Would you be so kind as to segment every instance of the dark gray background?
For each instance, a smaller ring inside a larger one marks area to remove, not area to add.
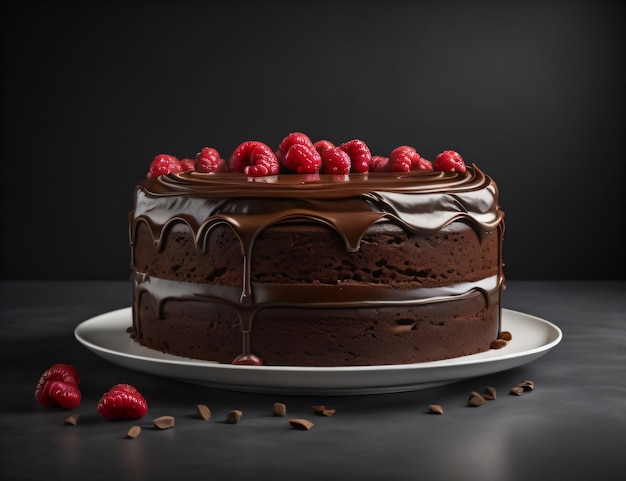
[[[500,186],[501,204],[506,213],[505,272],[509,279],[625,279],[624,247],[619,232],[624,226],[624,142],[623,3],[618,1],[442,2],[349,2],[338,0],[300,5],[296,2],[227,3],[208,6],[201,2],[92,2],[74,5],[24,2],[3,8],[2,23],[2,239],[0,257],[1,279],[127,279],[129,274],[127,223],[135,183],[145,176],[150,160],[160,152],[189,158],[206,145],[217,148],[224,157],[244,140],[260,140],[275,147],[290,131],[302,131],[314,138],[340,142],[354,138],[365,140],[375,154],[386,154],[397,145],[410,144],[431,160],[441,150],[454,149],[492,176]]]

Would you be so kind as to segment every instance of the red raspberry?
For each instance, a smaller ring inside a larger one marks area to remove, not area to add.
[[[276,156],[281,164],[282,163],[286,167],[291,170],[297,170],[298,165],[287,165],[284,161],[284,157],[288,150],[295,144],[304,144],[313,146],[313,142],[311,140],[306,134],[299,132],[292,132],[286,137],[280,143],[276,152]]]
[[[195,169],[195,161],[192,159],[185,158],[185,159],[180,160],[180,170],[181,172],[194,171]]]
[[[292,132],[282,140],[276,152],[277,157],[280,163],[290,170],[300,173],[317,173],[321,168],[322,161],[320,153],[311,140],[306,134],[299,132]],[[298,147],[290,155],[289,152],[294,146],[305,146],[302,148]]]
[[[35,391],[35,397],[40,404],[46,407],[60,406],[66,409],[74,409],[81,403],[81,393],[78,387],[79,381],[79,377],[75,368],[68,364],[60,363],[52,366],[42,374],[37,384]]]
[[[181,167],[180,160],[175,156],[167,154],[161,154],[156,156],[151,164],[150,170],[153,174],[152,176],[166,175],[170,173],[178,173],[181,171]]]
[[[404,145],[394,148],[390,154],[391,166],[393,172],[409,172],[413,164],[417,165],[418,162],[421,157],[413,147]]]
[[[147,413],[148,407],[146,400],[134,387],[128,384],[117,384],[107,391],[101,398],[97,407],[97,411],[104,417],[111,419],[138,419],[142,417]]]
[[[369,147],[361,140],[355,139],[341,144],[339,148],[347,152],[351,160],[352,167],[356,172],[363,173],[370,171],[372,157]]]
[[[431,171],[433,170],[433,166],[431,162],[423,157],[420,157],[420,158],[417,164],[416,169],[413,169],[413,165],[411,170],[421,170]]]
[[[321,154],[324,171],[327,174],[340,175],[349,173],[351,168],[351,161],[349,155],[344,151],[336,147],[332,147],[324,150]]]
[[[394,172],[408,172],[412,170],[433,170],[432,165],[429,161],[420,156],[413,147],[404,145],[396,148],[390,153],[391,169]]]
[[[205,173],[213,172],[213,173],[226,171],[226,162],[220,156],[216,149],[208,147],[204,147],[196,156],[195,165],[195,171]]]
[[[327,140],[319,140],[313,144],[316,149],[321,156],[323,157],[323,153],[325,150],[335,148],[335,145],[331,142]]]
[[[290,169],[295,171],[300,174],[312,174],[320,171],[322,164],[322,159],[319,153],[312,144],[302,144],[296,143],[289,147],[289,149],[283,154],[283,165]]]
[[[465,163],[459,153],[455,151],[451,150],[446,150],[436,156],[434,163],[434,168],[439,171],[454,171],[462,173],[466,173],[466,167]]]
[[[278,174],[280,166],[275,154],[270,147],[263,143],[258,141],[248,141],[239,145],[233,152],[229,160],[229,171],[242,172],[248,176],[257,177]]]
[[[177,157],[167,154],[160,154],[155,156],[153,160],[150,165],[150,168],[148,173],[148,177],[157,177],[162,175],[166,175],[170,173],[177,173],[181,172],[181,167],[180,162]]]
[[[391,170],[391,165],[389,157],[377,156],[372,156],[371,167],[371,171],[376,172],[387,172]]]

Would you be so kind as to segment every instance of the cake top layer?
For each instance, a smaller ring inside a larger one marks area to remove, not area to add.
[[[365,230],[374,223],[385,220],[393,222],[411,231],[430,235],[457,220],[472,225],[480,232],[493,231],[502,220],[503,214],[498,205],[498,190],[495,182],[474,165],[463,173],[451,172],[431,172],[348,174],[340,181],[328,175],[279,175],[272,179],[255,179],[239,174],[226,173],[216,174],[187,172],[150,178],[141,182],[137,188],[134,218],[148,217],[152,226],[163,226],[174,218],[189,223],[196,232],[218,222],[226,222],[238,231],[242,238],[248,238],[267,226],[303,219],[328,225],[341,233],[350,249],[356,249]]]
[[[498,189],[494,181],[473,164],[468,167],[456,151],[443,151],[432,163],[419,155],[414,148],[407,146],[396,147],[388,157],[372,156],[364,141],[353,140],[336,147],[328,141],[311,142],[303,133],[292,133],[284,139],[275,151],[260,142],[248,141],[238,146],[226,162],[214,149],[204,147],[194,161],[161,154],[153,160],[147,178],[137,186],[133,218],[147,221],[158,239],[158,230],[173,222],[187,222],[199,238],[218,223],[226,223],[236,231],[246,249],[250,247],[258,233],[272,225],[303,221],[321,224],[334,229],[342,236],[349,250],[357,250],[366,230],[378,222],[392,222],[409,231],[425,235],[435,234],[443,228],[457,221],[469,224],[480,234],[496,230],[504,216],[498,204]]]

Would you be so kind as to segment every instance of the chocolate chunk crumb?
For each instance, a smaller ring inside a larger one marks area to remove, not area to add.
[[[241,418],[243,414],[242,411],[238,410],[232,410],[227,413],[226,419],[226,423],[229,424],[237,424]]]
[[[498,338],[507,341],[511,341],[512,339],[512,334],[508,331],[501,331]]]
[[[289,420],[289,422],[293,428],[300,430],[310,430],[313,426],[314,424],[310,421],[306,419],[300,418],[294,418]]]
[[[198,416],[205,421],[210,419],[212,414],[210,410],[207,405],[201,404],[196,405]]]
[[[72,414],[65,419],[65,423],[68,424],[76,426],[78,424],[79,414]]]
[[[156,428],[161,430],[173,428],[175,424],[175,420],[173,416],[163,416],[153,419],[153,423]]]
[[[489,401],[491,400],[495,400],[496,398],[496,390],[495,388],[491,386],[487,386],[483,394],[484,399]]]
[[[443,409],[440,405],[436,404],[430,404],[429,407],[429,413],[433,414],[437,414],[439,415],[443,414]]]
[[[508,343],[506,340],[502,339],[496,339],[492,341],[491,340],[490,347],[492,349],[500,349],[506,346]]]
[[[530,380],[525,380],[520,383],[516,386],[523,388],[524,391],[530,391],[534,389],[534,382]]]
[[[274,415],[278,416],[282,416],[281,417],[286,415],[286,405],[283,403],[278,402],[273,404],[273,411]]]
[[[475,391],[472,391],[469,398],[467,402],[469,407],[477,407],[482,405],[486,403],[486,401],[484,397],[479,393]]]

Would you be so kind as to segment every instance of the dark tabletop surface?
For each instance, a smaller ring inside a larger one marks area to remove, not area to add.
[[[0,423],[0,479],[84,479],[279,480],[283,479],[428,480],[478,480],[621,479],[626,471],[626,282],[548,281],[508,281],[503,307],[537,316],[558,325],[564,334],[561,343],[534,362],[508,370],[433,388],[401,393],[345,396],[260,394],[220,390],[155,376],[107,362],[74,339],[74,328],[88,318],[130,305],[130,287],[128,282],[4,282],[0,282],[0,356],[2,364]],[[43,371],[59,361],[76,366],[81,377],[82,403],[72,411],[39,406],[34,397],[34,388]],[[105,420],[95,410],[102,393],[116,383],[131,383],[146,396],[149,412],[142,420]],[[466,405],[472,390],[482,392],[486,386],[496,387],[497,398],[475,409]],[[152,419],[164,415],[175,416],[175,428],[166,430],[153,429]],[[294,430],[287,420],[292,417],[306,418],[316,423],[309,431]],[[532,380],[536,388],[519,396],[508,395],[510,388],[525,380]],[[311,407],[320,403],[337,410],[331,417],[315,415]],[[196,417],[196,404],[207,404],[213,417],[205,422]],[[226,414],[233,409],[242,410],[243,416],[237,424],[225,424]],[[286,403],[287,417],[272,416],[274,402]],[[125,438],[132,425],[143,427],[139,438]],[[444,415],[427,414],[429,404],[442,405]],[[77,426],[64,423],[72,412],[80,415]]]

